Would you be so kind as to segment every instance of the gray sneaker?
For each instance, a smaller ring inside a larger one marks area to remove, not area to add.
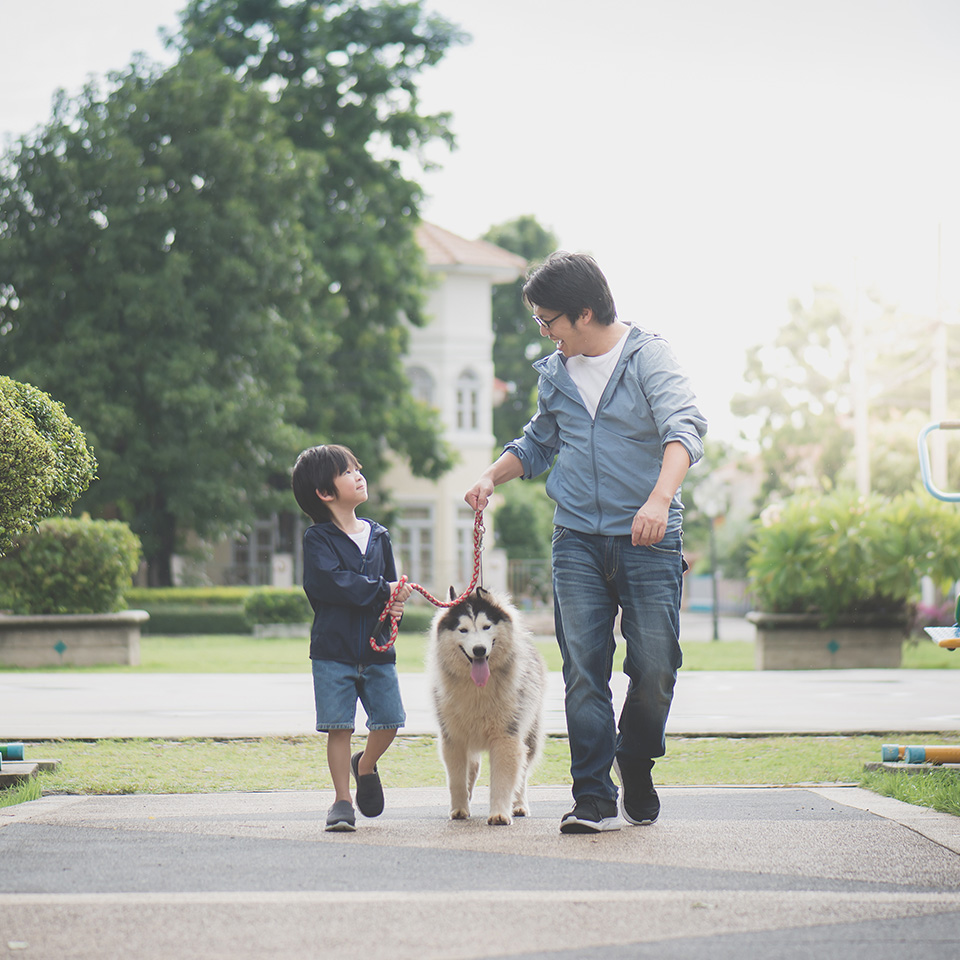
[[[356,827],[354,808],[351,802],[347,800],[334,801],[327,814],[325,830],[329,831],[350,832],[355,831]]]

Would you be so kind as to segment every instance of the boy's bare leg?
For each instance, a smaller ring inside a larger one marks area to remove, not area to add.
[[[350,786],[351,738],[354,731],[350,729],[338,729],[327,732],[327,761],[335,792],[335,801],[345,800],[352,803]]]
[[[379,758],[384,754],[397,735],[397,729],[378,729],[369,732],[363,753],[358,762],[358,774],[362,776],[372,774]]]

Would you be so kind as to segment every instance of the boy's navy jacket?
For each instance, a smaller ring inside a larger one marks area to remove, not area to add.
[[[356,664],[395,662],[396,655],[393,647],[383,652],[374,651],[369,642],[378,619],[390,595],[390,583],[399,579],[387,528],[373,521],[366,520],[372,526],[366,552],[363,556],[357,544],[332,521],[312,524],[304,533],[303,587],[314,611],[309,658]],[[389,637],[390,620],[386,617],[377,633],[377,643],[383,645]]]

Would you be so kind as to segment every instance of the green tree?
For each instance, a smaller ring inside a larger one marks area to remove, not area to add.
[[[415,235],[422,190],[402,173],[401,158],[422,159],[422,147],[437,138],[453,145],[446,114],[431,116],[420,112],[416,79],[422,70],[438,63],[449,47],[467,38],[443,19],[423,13],[423,1],[359,4],[351,0],[191,0],[183,14],[181,35],[175,41],[182,51],[210,50],[245,88],[268,90],[286,133],[300,154],[313,157],[315,173],[303,205],[306,242],[328,279],[329,302],[316,306],[315,314],[336,338],[320,350],[305,342],[297,371],[310,403],[296,421],[315,439],[335,438],[355,449],[372,481],[386,468],[388,450],[407,456],[414,474],[436,478],[453,464],[452,454],[440,440],[440,424],[433,409],[412,399],[401,361],[407,341],[403,319],[421,325],[426,273]]]
[[[495,375],[509,385],[509,392],[503,403],[494,410],[494,431],[498,445],[502,445],[519,436],[524,426],[535,410],[537,375],[531,364],[553,346],[540,333],[522,299],[523,278],[512,283],[497,285],[493,291],[492,318],[495,337],[494,350]],[[526,215],[492,227],[484,234],[484,239],[525,258],[530,262],[543,259],[557,248],[558,241],[553,232],[541,226],[533,216]]]
[[[762,456],[767,469],[760,500],[764,504],[772,493],[787,495],[805,488],[829,489],[854,485],[854,391],[852,380],[855,334],[852,308],[832,286],[818,286],[808,305],[795,298],[789,302],[789,319],[770,342],[748,349],[744,390],[730,402],[733,413],[758,421]],[[916,445],[917,431],[928,418],[931,322],[907,314],[879,296],[864,297],[859,309],[864,312],[861,357],[866,372],[872,490],[891,497],[906,491],[919,479]],[[960,331],[953,329],[950,350],[960,350]]]
[[[18,537],[37,525],[41,519],[66,512],[72,504],[87,488],[96,475],[97,463],[82,432],[67,415],[62,405],[35,387],[0,376],[0,557],[4,554]]]
[[[354,447],[375,482],[391,450],[408,457],[417,475],[436,477],[452,463],[435,412],[411,399],[399,360],[406,343],[403,316],[419,323],[425,272],[414,238],[419,188],[399,175],[401,152],[415,153],[432,137],[449,138],[444,118],[421,117],[417,109],[415,75],[460,37],[447,23],[422,18],[419,3],[361,8],[352,3],[192,2],[184,17],[180,62],[165,72],[140,60],[112,80],[106,97],[93,84],[74,103],[61,96],[48,126],[14,144],[0,171],[0,352],[8,371],[39,384],[62,384],[64,397],[83,419],[100,453],[102,480],[82,506],[127,520],[142,539],[152,585],[170,582],[170,556],[186,529],[210,536],[250,523],[259,509],[287,494],[289,463],[303,444],[335,438]]]
[[[303,186],[314,174],[308,158],[298,158],[264,95],[241,89],[210,56],[188,56],[162,75],[144,63],[135,63],[106,98],[91,86],[75,104],[62,98],[47,128],[18,144],[0,186],[0,277],[12,294],[0,301],[0,339],[5,365],[40,386],[54,384],[87,426],[100,455],[101,480],[82,504],[92,511],[110,511],[128,521],[143,542],[153,584],[169,583],[169,557],[176,548],[178,528],[213,534],[250,519],[270,474],[285,472],[299,440],[287,423],[303,407],[297,375],[297,330],[310,322],[310,308],[327,279],[312,257],[301,226]]]

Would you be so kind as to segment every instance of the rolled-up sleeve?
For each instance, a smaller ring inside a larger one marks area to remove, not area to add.
[[[703,457],[703,439],[707,431],[707,422],[698,406],[696,396],[686,375],[669,346],[663,341],[656,341],[655,349],[644,349],[642,385],[660,435],[662,448],[672,442],[681,442],[688,455],[692,466]]]

